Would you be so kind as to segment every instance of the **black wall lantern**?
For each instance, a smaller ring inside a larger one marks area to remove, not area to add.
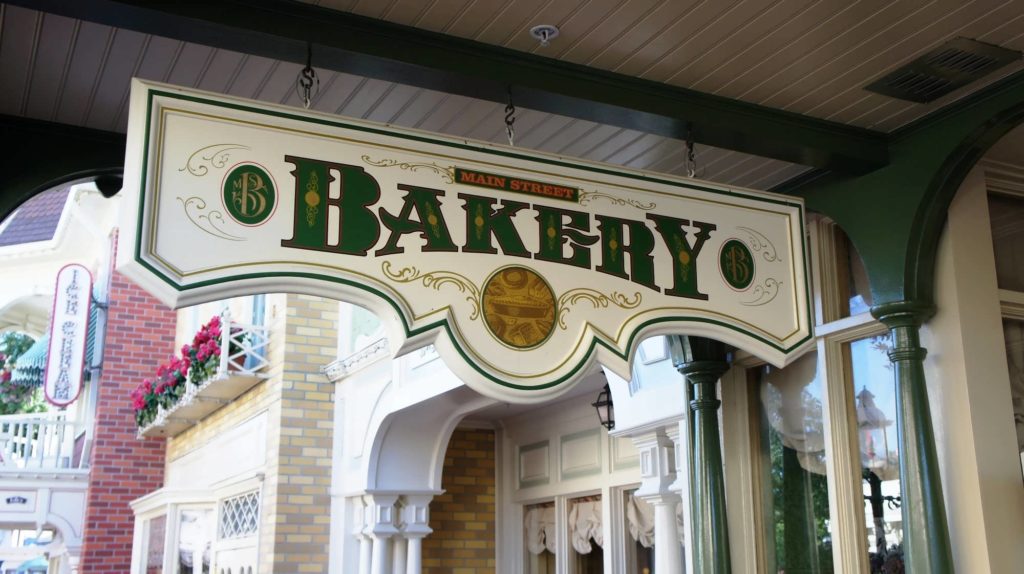
[[[610,390],[609,384],[606,382],[596,401],[591,405],[596,409],[601,425],[610,431],[615,427],[613,402]]]

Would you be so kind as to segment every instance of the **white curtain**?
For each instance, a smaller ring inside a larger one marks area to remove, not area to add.
[[[1004,323],[1004,335],[1011,390],[1012,404],[1019,452],[1024,453],[1024,322],[1007,320]]]
[[[655,538],[655,519],[653,506],[647,502],[635,496],[630,496],[627,501],[626,508],[626,514],[628,529],[631,536],[645,548],[650,548],[654,546]],[[677,530],[680,543],[684,542],[684,531],[683,510],[682,503],[676,505],[676,514]]]
[[[536,555],[542,554],[546,550],[555,553],[556,547],[555,514],[555,510],[553,506],[529,508],[524,516],[524,525],[526,533],[526,545],[529,552]]]
[[[820,401],[806,390],[817,382],[817,353],[809,353],[783,369],[770,368],[763,379],[761,387],[761,399],[770,425],[780,436],[784,446],[796,451],[801,465],[805,470],[822,475],[826,474],[824,457],[825,447],[822,406]]]
[[[580,554],[588,554],[592,551],[591,539],[603,548],[602,513],[600,500],[572,501],[569,516],[569,529],[570,539],[574,549]]]

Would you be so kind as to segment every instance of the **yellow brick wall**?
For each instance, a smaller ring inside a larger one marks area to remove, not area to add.
[[[319,369],[336,358],[338,305],[336,301],[306,295],[282,295],[267,296],[267,322],[270,332],[268,378],[228,405],[211,414],[192,428],[167,441],[167,464],[208,443],[213,438],[262,412],[267,411],[267,451],[260,526],[260,574],[316,573],[327,571],[330,515],[330,478],[333,429],[333,387]]]
[[[493,430],[470,429],[456,429],[446,451],[442,477],[442,487],[445,493],[434,498],[430,506],[430,527],[434,530],[423,542],[423,574],[493,574],[495,570],[495,434]]]
[[[277,505],[273,570],[276,574],[327,572],[329,551],[330,493],[332,459],[334,387],[319,369],[337,358],[338,302],[305,295],[289,295],[285,351],[281,390],[280,441],[278,469]]]

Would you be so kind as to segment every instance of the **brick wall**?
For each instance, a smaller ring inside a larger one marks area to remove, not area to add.
[[[453,434],[446,452],[442,477],[442,487],[445,493],[434,498],[430,506],[430,527],[434,530],[423,542],[423,574],[453,573],[458,574],[493,574],[495,570],[495,434],[493,430],[457,429]]]
[[[280,437],[275,535],[272,571],[276,574],[327,573],[330,540],[329,536],[331,500],[330,495],[332,459],[334,387],[319,369],[337,357],[337,331],[338,305],[336,301],[303,295],[288,295],[284,371],[282,375]]]
[[[259,540],[260,574],[326,573],[329,559],[330,495],[332,459],[334,388],[319,368],[337,358],[337,334],[338,302],[305,295],[276,294],[267,296],[270,345],[267,357],[270,363],[265,381],[168,442],[167,459],[170,463],[208,444],[212,438],[263,411],[268,412],[267,461],[262,492]]]
[[[151,377],[159,365],[173,353],[175,314],[121,274],[113,274],[102,372],[98,386],[95,433],[91,459],[90,481],[87,496],[81,565],[80,571],[92,574],[122,574],[129,572],[132,551],[134,518],[129,502],[161,487],[163,479],[165,441],[161,439],[137,440],[130,393],[144,378]]]

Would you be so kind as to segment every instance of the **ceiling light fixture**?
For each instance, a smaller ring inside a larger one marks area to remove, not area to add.
[[[557,38],[560,32],[557,26],[551,25],[538,25],[530,29],[530,35],[539,41],[541,47],[547,47],[550,40]]]

